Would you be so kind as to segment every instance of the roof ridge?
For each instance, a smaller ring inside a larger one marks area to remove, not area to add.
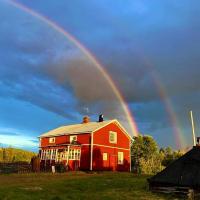
[[[113,120],[105,120],[102,122],[97,122],[99,121],[91,122],[93,121],[86,123],[74,124],[61,126],[46,132],[40,135],[39,137],[45,137],[68,134],[72,134],[79,133],[79,134],[84,133],[90,133],[101,127],[106,125],[108,123],[112,123],[110,122],[117,120],[115,119]]]

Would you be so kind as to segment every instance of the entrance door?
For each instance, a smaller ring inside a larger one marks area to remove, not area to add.
[[[117,155],[113,154],[110,154],[109,158],[110,162],[110,166],[111,170],[116,171],[116,168],[117,164],[116,166],[117,162]]]

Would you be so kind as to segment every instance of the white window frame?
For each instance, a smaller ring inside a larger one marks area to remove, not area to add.
[[[103,153],[103,161],[107,161],[108,159],[108,153]]]
[[[55,137],[50,137],[49,139],[49,143],[52,143],[50,144],[55,143]]]
[[[81,152],[81,150],[79,149],[70,149],[69,152],[69,160],[80,160]]]
[[[111,131],[109,131],[109,142],[115,144],[117,143],[117,132]],[[112,136],[110,135],[114,135],[114,140],[111,140],[111,138]]]
[[[77,137],[77,135],[70,135],[70,145],[72,142],[73,141],[77,141]],[[75,140],[72,139],[75,138],[76,138]]]
[[[124,163],[124,152],[118,152],[118,163],[119,165],[123,165]]]

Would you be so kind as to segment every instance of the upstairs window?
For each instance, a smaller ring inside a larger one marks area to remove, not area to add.
[[[122,152],[118,152],[118,164],[122,165],[124,161],[124,153]]]
[[[110,131],[109,134],[109,142],[112,143],[116,144],[117,142],[117,132]]]
[[[75,135],[71,136],[70,137],[70,143],[76,142],[77,140],[77,136]]]
[[[50,139],[49,137],[49,143],[55,143],[55,137],[51,137]]]

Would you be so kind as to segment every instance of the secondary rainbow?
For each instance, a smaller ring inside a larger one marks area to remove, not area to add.
[[[96,56],[92,55],[90,51],[86,48],[73,36],[68,32],[65,30],[60,26],[46,17],[40,14],[29,8],[18,2],[10,0],[5,1],[7,2],[11,5],[35,17],[49,26],[58,32],[63,35],[68,39],[83,52],[85,56],[89,59],[100,72],[108,83],[113,91],[120,102],[123,109],[125,113],[131,129],[134,136],[138,136],[138,129],[136,123],[132,114],[124,98],[115,84],[111,77],[105,69],[95,57]]]
[[[181,149],[186,146],[186,144],[185,140],[183,136],[183,134],[179,126],[179,125],[176,114],[174,110],[171,102],[167,95],[166,91],[160,79],[158,74],[155,70],[152,63],[146,56],[143,56],[143,60],[148,68],[151,69],[152,73],[151,74],[152,78],[161,98],[165,104],[165,108],[169,116],[170,122],[171,122],[174,134],[176,147],[179,149]]]

